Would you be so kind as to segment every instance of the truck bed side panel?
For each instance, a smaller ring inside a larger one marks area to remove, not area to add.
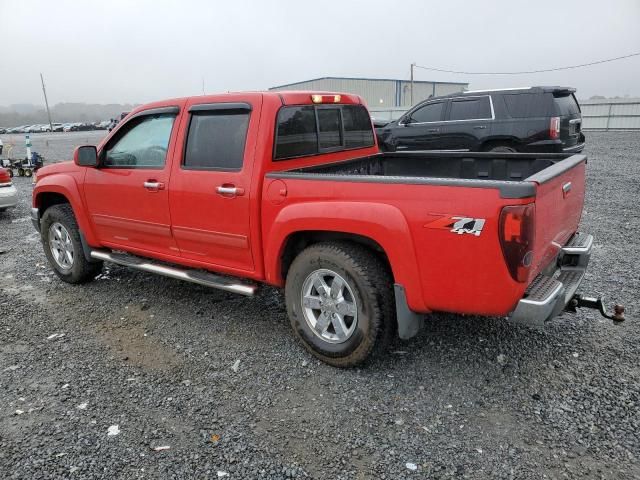
[[[503,199],[498,189],[410,184],[384,183],[336,182],[326,177],[322,179],[267,178],[263,190],[263,238],[268,242],[265,251],[272,259],[265,258],[267,276],[270,283],[281,284],[276,267],[280,253],[276,246],[283,243],[287,235],[301,229],[321,230],[354,233],[371,238],[382,246],[390,260],[396,282],[405,286],[410,309],[425,312],[434,310],[493,315],[505,315],[522,295],[525,285],[512,280],[505,265],[497,235],[499,213],[504,204],[530,203],[532,199]],[[484,221],[479,234],[453,230],[453,224],[465,218]],[[406,239],[406,232],[397,231],[403,223],[408,226],[411,238]],[[286,197],[278,197],[278,192],[286,189]],[[397,215],[403,216],[403,222],[398,221]]]

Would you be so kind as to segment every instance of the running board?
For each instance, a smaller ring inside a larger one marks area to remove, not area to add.
[[[97,260],[107,261],[135,269],[160,275],[201,285],[247,296],[253,296],[258,287],[246,284],[236,283],[224,277],[194,269],[183,269],[158,263],[145,259],[125,254],[116,253],[99,250],[90,250],[90,257]]]

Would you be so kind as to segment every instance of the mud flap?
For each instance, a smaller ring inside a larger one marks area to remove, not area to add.
[[[395,301],[399,338],[406,340],[412,338],[417,334],[424,324],[424,315],[416,313],[410,310],[407,303],[405,291],[403,286],[399,284],[394,284]]]

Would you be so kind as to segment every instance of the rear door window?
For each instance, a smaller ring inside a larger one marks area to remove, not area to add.
[[[207,110],[203,111],[192,112],[185,151],[184,168],[188,169],[209,170],[223,170],[238,171],[242,168],[246,138],[249,121],[249,112],[245,110]]]
[[[430,103],[416,110],[412,113],[410,117],[413,123],[428,122],[438,122],[442,120],[442,117],[444,102],[433,102],[435,103]]]
[[[449,120],[465,120],[488,119],[492,118],[491,104],[488,96],[484,96],[482,97],[473,97],[457,99],[453,99],[451,103],[451,107],[449,116]]]
[[[556,111],[558,115],[563,116],[568,116],[573,115],[580,114],[580,110],[577,102],[573,94],[568,94],[562,95],[558,94],[554,94],[554,103],[556,107]]]

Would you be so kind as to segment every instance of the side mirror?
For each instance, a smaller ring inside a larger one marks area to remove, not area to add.
[[[73,158],[76,165],[87,167],[98,167],[98,162],[97,147],[90,145],[84,145],[82,146],[76,147]]]
[[[410,116],[406,116],[408,117],[403,118],[400,123],[403,123],[405,127],[406,126],[410,126],[412,124],[413,120]]]

